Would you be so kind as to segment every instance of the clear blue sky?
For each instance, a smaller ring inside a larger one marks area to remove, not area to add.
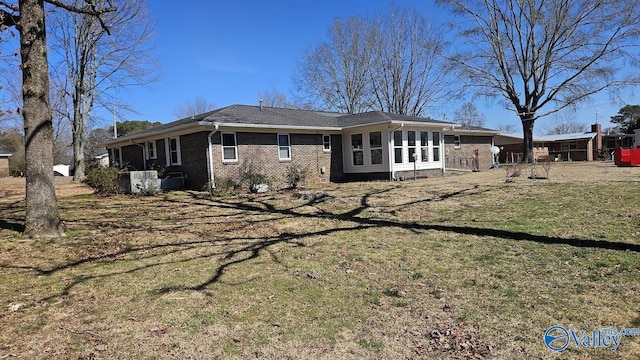
[[[228,1],[214,0],[190,0],[181,7],[170,1],[149,0],[150,11],[157,23],[157,40],[159,44],[156,54],[160,61],[161,81],[146,88],[134,88],[126,91],[126,99],[140,114],[130,114],[125,120],[135,119],[165,122],[174,121],[173,113],[176,108],[200,96],[220,107],[235,104],[258,104],[259,93],[275,89],[290,97],[291,79],[297,60],[305,48],[314,46],[325,39],[327,30],[335,18],[369,14],[388,7],[388,0],[265,0],[261,1],[241,0]],[[582,107],[577,114],[579,121],[587,125],[595,122],[598,108],[598,119],[606,128],[609,119],[625,104],[610,102],[605,95]],[[513,123],[521,130],[519,122],[513,114],[484,100],[478,100],[475,105],[487,118],[486,127],[495,127],[502,123]],[[435,5],[433,0],[396,0],[400,4],[411,4],[433,22],[442,21],[448,16],[446,11]],[[460,103],[445,104],[427,115],[440,120],[445,112],[450,120]],[[536,122],[537,133],[554,122],[554,117],[549,117]],[[630,96],[627,100],[631,103],[640,102],[640,98]]]

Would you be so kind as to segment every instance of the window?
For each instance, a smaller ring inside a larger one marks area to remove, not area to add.
[[[330,152],[331,150],[331,136],[329,135],[323,135],[323,150],[326,152]]]
[[[432,133],[433,147],[433,161],[436,162],[440,161],[440,133],[438,132],[434,132]]]
[[[402,131],[394,131],[393,137],[394,145],[394,163],[399,163],[397,164],[403,163],[403,152]]]
[[[154,141],[149,141],[151,142],[146,142],[145,146],[146,152],[146,159],[157,159],[156,142]]]
[[[455,149],[459,149],[461,145],[461,142],[460,135],[455,135],[454,138],[454,147]]]
[[[408,148],[409,162],[415,162],[417,154],[416,153],[416,132],[414,131],[409,131],[407,132],[408,138]]]
[[[113,148],[112,151],[112,165],[115,167],[121,167],[122,161],[121,152],[121,148]]]
[[[577,142],[565,142],[561,143],[561,150],[573,150],[577,149]]]
[[[181,165],[181,154],[179,137],[172,138],[166,139],[166,147],[167,163],[166,161],[167,166],[176,165]]]
[[[420,156],[421,154],[420,161],[423,162],[427,162],[429,161],[428,140],[428,135],[429,133],[425,131],[421,131],[420,134]]]
[[[363,150],[363,143],[362,134],[352,134],[351,136],[352,158],[354,166],[364,165]]]
[[[291,160],[291,151],[289,134],[278,134],[277,138],[278,142],[279,160]]]
[[[222,133],[222,156],[223,162],[238,162],[238,157],[237,147],[236,134],[234,133]]]
[[[376,165],[383,164],[382,140],[382,131],[378,131],[369,133],[370,150],[371,158],[371,164]]]

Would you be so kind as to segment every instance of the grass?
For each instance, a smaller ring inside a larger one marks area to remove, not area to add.
[[[67,237],[60,240],[35,240],[23,238],[19,231],[23,218],[23,197],[18,190],[0,200],[0,279],[0,358],[332,358],[501,358],[593,358],[632,359],[640,357],[640,337],[624,337],[618,350],[574,348],[555,354],[544,347],[543,334],[553,324],[586,331],[606,327],[638,327],[640,291],[640,186],[638,169],[616,168],[606,164],[554,164],[550,180],[511,179],[506,183],[504,172],[481,172],[399,183],[379,182],[324,185],[328,198],[310,202],[293,198],[291,193],[212,198],[201,192],[174,192],[151,197],[93,197],[81,185],[59,184],[60,211],[67,227]]]

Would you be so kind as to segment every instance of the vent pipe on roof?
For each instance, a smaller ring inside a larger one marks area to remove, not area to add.
[[[263,100],[261,97],[259,100],[260,111],[262,111],[262,104]]]

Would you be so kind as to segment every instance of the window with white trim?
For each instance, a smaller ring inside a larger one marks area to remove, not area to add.
[[[329,135],[323,135],[323,151],[328,152],[332,151],[331,150],[331,136]]]
[[[429,161],[429,157],[428,138],[429,132],[425,131],[421,131],[420,134],[420,159],[419,161],[423,162],[427,162]]]
[[[147,160],[152,159],[157,159],[156,141],[150,141],[145,143],[146,154],[146,158]]]
[[[379,131],[369,133],[370,150],[371,160],[371,165],[378,165],[383,164],[382,136],[382,132]]]
[[[416,147],[416,132],[414,131],[407,131],[408,145],[408,150],[409,162],[415,162],[417,158]]]
[[[221,134],[222,140],[221,138],[222,146],[222,158],[223,162],[238,162],[238,155],[237,144],[236,133],[230,132],[224,132]]]
[[[181,165],[181,156],[180,141],[179,137],[170,138],[166,139],[166,153],[167,157],[166,162],[167,166],[176,165]]]
[[[290,138],[289,134],[279,134],[277,135],[278,145],[278,150],[279,160],[291,160],[291,153]]]
[[[433,161],[436,162],[440,161],[440,133],[438,132],[434,132],[432,133],[433,153]]]
[[[352,134],[351,137],[352,160],[354,166],[359,166],[364,165],[364,159],[363,138],[363,134]]]
[[[459,149],[461,146],[461,139],[460,135],[454,135],[454,147],[455,149]]]
[[[399,130],[398,131],[394,131],[393,135],[394,149],[394,163],[399,164],[403,163],[403,145],[402,132],[403,131]]]

